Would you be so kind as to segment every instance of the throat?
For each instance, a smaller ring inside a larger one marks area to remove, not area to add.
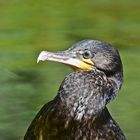
[[[73,116],[75,120],[80,120],[90,118],[92,115],[93,117],[94,111],[93,109],[89,109],[87,105],[83,104],[82,103],[78,105],[76,102],[74,105],[73,112]]]
[[[68,111],[69,109],[69,114],[67,114],[67,115],[76,120],[80,120],[84,118],[89,118],[95,116],[102,111],[106,104],[106,99],[104,94],[102,93],[109,92],[107,91],[111,89],[110,88],[103,86],[107,84],[107,80],[104,74],[99,72],[100,71],[93,70],[95,71],[90,71],[76,72],[72,73],[65,78],[60,87],[59,90],[58,96],[61,101],[61,102]]]
[[[63,107],[67,109],[69,113],[67,114],[69,117],[74,119],[75,120],[80,121],[84,119],[84,120],[86,119],[87,120],[92,118],[96,118],[97,115],[98,117],[98,115],[102,110],[103,109],[105,104],[103,98],[102,100],[100,96],[100,100],[99,97],[98,96],[94,97],[93,94],[89,94],[91,95],[88,95],[88,97],[83,96],[85,95],[78,97],[80,98],[72,97],[72,96],[69,98],[65,98],[64,101],[62,97],[61,100],[62,101],[64,105]],[[97,100],[98,98],[99,100]],[[94,99],[96,100],[93,100]]]

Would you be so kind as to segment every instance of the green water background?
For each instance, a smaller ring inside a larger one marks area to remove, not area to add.
[[[37,56],[41,50],[64,50],[77,41],[84,39],[99,39],[104,40],[112,44],[119,50],[124,66],[124,83],[121,91],[117,98],[108,106],[111,113],[114,118],[123,130],[128,140],[140,140],[140,0],[119,0],[115,1],[107,0],[66,0],[68,1],[60,0],[12,0],[0,0],[0,140],[20,140],[24,136],[25,132],[31,121],[39,110],[41,106],[53,98],[56,94],[61,82],[67,74],[71,72],[71,69],[61,64],[53,63],[50,62],[37,64],[36,61]]]

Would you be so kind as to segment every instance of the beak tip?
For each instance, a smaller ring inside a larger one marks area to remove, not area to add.
[[[37,63],[41,62],[39,61],[44,61],[46,56],[46,52],[44,51],[42,51],[39,55],[37,59]]]
[[[39,61],[41,60],[37,59],[37,63],[39,63]]]

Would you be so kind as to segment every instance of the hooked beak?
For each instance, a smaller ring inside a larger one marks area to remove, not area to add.
[[[42,51],[39,55],[37,60],[37,64],[40,61],[45,61],[45,60],[58,62],[68,65],[73,68],[73,69],[77,71],[86,70],[92,70],[94,68],[94,64],[92,60],[91,62],[91,59],[84,59],[83,57],[79,57],[79,56],[73,53],[69,53],[65,51],[59,52],[54,52]]]

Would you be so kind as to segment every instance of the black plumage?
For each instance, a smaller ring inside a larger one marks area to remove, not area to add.
[[[66,64],[72,67],[75,71],[67,76],[62,83],[55,98],[51,101],[45,105],[44,105],[30,125],[24,138],[24,140],[125,140],[125,136],[117,124],[113,119],[105,106],[116,96],[120,89],[122,84],[123,78],[123,70],[121,60],[118,51],[109,44],[102,41],[94,40],[85,40],[75,44],[67,50],[62,52],[56,52],[54,53],[45,51],[41,52],[38,58],[38,61],[46,61],[44,60],[57,61]]]

